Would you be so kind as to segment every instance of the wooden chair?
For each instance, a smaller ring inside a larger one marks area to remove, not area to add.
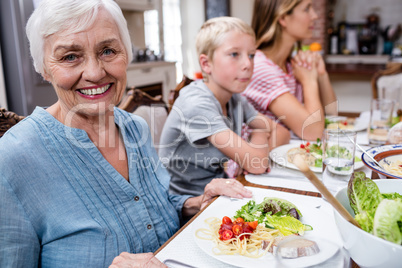
[[[380,97],[379,90],[381,89],[380,86],[381,79],[389,79],[398,83],[396,79],[398,79],[399,83],[402,83],[402,80],[400,80],[400,77],[402,77],[402,63],[391,62],[387,64],[386,69],[376,72],[371,79],[372,93],[373,98],[377,98]],[[402,84],[399,84],[400,88],[402,88]]]
[[[391,62],[387,64],[386,69],[381,70],[374,74],[371,81],[372,89],[372,93],[373,99],[378,98],[384,98],[384,92],[382,92],[383,88],[389,88],[394,90],[399,91],[399,98],[395,100],[399,103],[399,109],[397,109],[397,114],[402,120],[402,109],[400,109],[402,102],[402,63]]]
[[[8,111],[4,108],[0,108],[0,139],[4,134],[5,132],[20,121],[25,118],[24,116],[20,116],[13,112],[9,111]]]
[[[119,108],[129,112],[134,112],[139,106],[146,105],[144,106],[158,105],[165,106],[166,110],[167,108],[165,103],[162,99],[162,96],[160,95],[153,97],[141,90],[133,87],[132,87],[130,88],[129,88],[126,94],[118,106]]]
[[[182,81],[176,86],[176,88],[171,90],[168,99],[169,109],[169,113],[172,108],[175,101],[179,95],[180,90],[184,87],[188,85],[192,82],[195,81],[185,76],[187,75],[183,75]]]
[[[153,97],[139,89],[130,88],[118,107],[124,110],[137,115],[143,118],[147,123],[150,129],[153,142],[154,146],[158,150],[161,135],[163,127],[168,115],[168,109],[166,103],[162,99],[161,95]]]

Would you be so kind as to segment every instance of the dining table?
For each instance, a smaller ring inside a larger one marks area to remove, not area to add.
[[[309,204],[323,216],[321,221],[325,221],[325,226],[328,238],[340,248],[334,255],[320,263],[310,266],[313,267],[359,267],[350,257],[347,251],[343,247],[343,242],[335,223],[332,206],[324,199],[318,191],[299,170],[289,168],[274,162],[271,157],[271,168],[270,172],[258,175],[250,174],[240,174],[235,178],[239,181],[246,187],[261,194],[272,195],[297,200],[298,204]],[[225,267],[229,268],[234,267],[259,267],[251,262],[245,265],[243,262],[236,263],[223,261],[212,254],[208,254],[196,243],[195,232],[195,227],[199,225],[198,221],[204,215],[217,210],[218,204],[221,207],[232,205],[230,198],[223,196],[219,196],[195,215],[176,233],[154,253],[158,259],[169,267]],[[332,193],[347,185],[348,180],[344,177],[340,179],[335,175],[328,177],[328,174],[324,174],[317,172],[317,177],[325,182],[331,180],[336,183],[330,184]],[[379,178],[372,170],[362,164],[357,170],[365,172],[366,176],[375,179]],[[357,141],[364,145],[366,141],[366,132],[360,132],[357,137]],[[267,266],[274,267],[284,267],[282,263],[277,263],[276,260],[271,264],[267,264]],[[302,141],[296,138],[289,142],[297,147]],[[357,155],[362,152],[356,152]]]

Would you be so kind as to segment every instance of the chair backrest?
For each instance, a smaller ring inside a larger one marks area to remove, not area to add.
[[[8,111],[4,108],[0,108],[0,139],[4,134],[5,132],[20,121],[25,118],[24,116],[20,116],[14,113],[15,112]]]
[[[162,96],[160,95],[153,97],[141,90],[133,87],[132,87],[128,89],[126,94],[118,106],[119,108],[129,112],[134,112],[139,106],[146,105],[146,106],[157,105],[165,106],[165,107],[167,111],[167,108],[166,103],[162,100]]]
[[[160,139],[163,127],[168,115],[168,111],[166,103],[162,100],[162,96],[153,97],[146,93],[138,89],[130,88],[118,107],[129,112],[137,115],[142,117],[147,123],[150,129],[152,138],[154,145],[157,150],[160,143]]]
[[[180,90],[184,87],[188,85],[192,82],[195,81],[185,76],[187,75],[183,75],[182,81],[178,84],[177,84],[176,88],[171,90],[168,99],[169,109],[169,113],[172,108],[175,101],[179,95]]]
[[[372,89],[372,94],[373,98],[384,98],[388,93],[384,92],[384,89],[390,90],[394,92],[394,96],[391,96],[392,100],[395,96],[400,98],[395,101],[398,101],[400,106],[402,103],[402,63],[390,62],[392,63],[388,63],[386,69],[381,70],[374,74],[371,81]]]

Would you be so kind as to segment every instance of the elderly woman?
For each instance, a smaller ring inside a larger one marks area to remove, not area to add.
[[[159,161],[156,153],[151,144],[150,134],[146,122],[138,117],[115,108],[122,96],[126,86],[126,68],[132,57],[129,34],[122,12],[113,0],[43,0],[28,21],[27,30],[31,53],[36,71],[52,84],[58,96],[58,101],[46,109],[37,107],[31,115],[16,125],[0,139],[0,230],[0,267],[108,267],[121,252],[128,252],[116,258],[115,263],[127,261],[139,266],[146,264],[160,264],[152,253],[180,228],[180,217],[194,214],[217,194],[250,198],[250,193],[237,180],[227,185],[223,179],[217,179],[206,186],[204,194],[196,197],[169,195],[169,175]]]

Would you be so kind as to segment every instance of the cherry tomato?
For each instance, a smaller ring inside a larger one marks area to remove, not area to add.
[[[232,221],[229,217],[225,216],[224,216],[222,220],[222,224],[231,224],[232,222]]]
[[[236,220],[235,219],[236,223],[244,223],[244,219],[240,217],[239,216]]]
[[[232,230],[234,235],[236,236],[240,235],[243,231],[243,230],[242,226],[241,226],[237,224],[235,224],[234,226],[233,224]]]
[[[230,224],[221,224],[221,225],[220,229],[225,230],[231,230],[233,225],[233,223],[228,223]]]
[[[302,144],[301,143],[300,148],[305,148],[305,146],[306,145]]]
[[[248,224],[254,231],[256,229],[258,225],[258,221],[254,221],[252,222],[248,222]]]
[[[244,238],[250,238],[250,235],[248,235],[253,233],[253,231],[250,226],[246,226],[243,230],[243,234],[242,232],[243,235],[239,238],[242,240]]]
[[[221,234],[220,232],[220,237],[219,235],[220,240],[228,240],[232,238],[233,238],[233,232],[230,230],[224,230]]]
[[[348,125],[347,121],[345,121],[344,120],[343,125],[347,126],[345,125]]]
[[[306,146],[309,146],[311,144],[308,142],[307,141]]]

